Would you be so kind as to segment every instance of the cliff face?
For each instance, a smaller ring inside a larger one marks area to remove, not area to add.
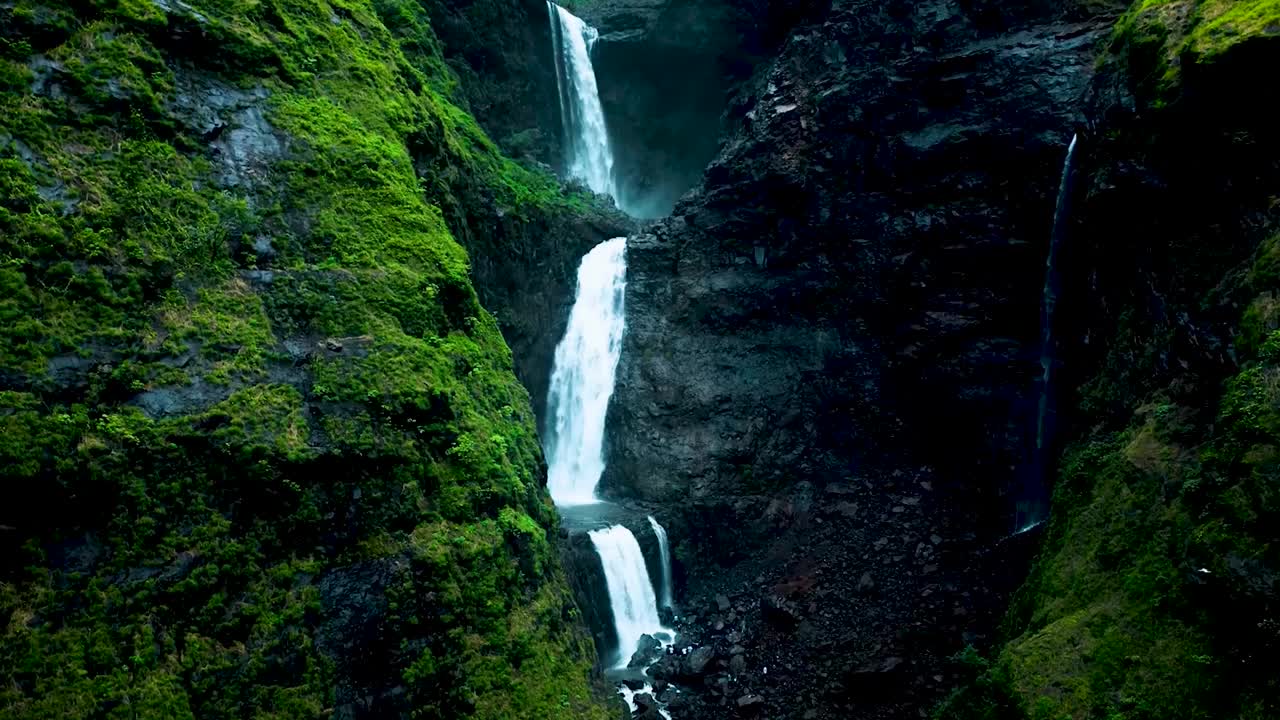
[[[698,190],[629,244],[628,330],[611,417],[606,492],[657,504],[686,564],[690,611],[703,619],[684,630],[695,641],[715,648],[705,706],[685,710],[715,716],[716,693],[783,715],[791,707],[811,708],[821,717],[911,717],[932,707],[958,680],[947,658],[968,643],[989,644],[1009,586],[1019,579],[1026,548],[1015,542],[991,550],[1010,529],[1010,488],[1031,463],[1045,253],[1066,146],[1080,125],[1097,55],[1122,8],[1109,6],[834,2],[822,15],[796,26],[778,52],[734,97],[725,121],[730,131]]]
[[[619,382],[610,487],[649,498],[752,491],[785,485],[799,476],[820,482],[858,468],[891,463],[906,450],[920,462],[983,472],[994,487],[1020,461],[1031,421],[1026,404],[1038,359],[1038,307],[1053,199],[1067,143],[1078,121],[1099,41],[1109,32],[1112,17],[1028,7],[1023,14],[939,3],[877,6],[836,2],[823,22],[796,30],[778,57],[757,75],[750,95],[732,108],[735,130],[696,196],[682,202],[672,217],[632,243],[628,343]]]
[[[1067,419],[1072,429],[1054,496],[1054,510],[1037,563],[1006,619],[1006,642],[973,687],[957,695],[940,717],[992,717],[992,706],[1019,708],[1030,718],[1125,718],[1274,717],[1280,710],[1280,689],[1272,672],[1260,670],[1256,660],[1280,649],[1277,609],[1276,441],[1274,376],[1277,204],[1280,187],[1280,143],[1270,116],[1277,97],[1274,87],[1252,89],[1246,69],[1273,62],[1280,49],[1280,8],[1273,3],[1138,3],[1122,18],[1100,64],[1089,107],[1096,128],[1085,164],[1086,188],[1073,229],[1074,245],[1065,267]]]
[[[581,629],[549,534],[555,530],[530,404],[494,318],[478,301],[469,272],[501,263],[477,258],[503,238],[517,248],[549,226],[563,235],[602,233],[589,198],[564,193],[552,176],[506,160],[465,111],[422,4],[397,0],[233,3],[201,0],[22,2],[0,6],[0,474],[7,492],[0,520],[0,714],[16,717],[513,717],[604,717],[588,683],[594,651]],[[473,262],[457,240],[472,240]]]
[[[1267,111],[1275,89],[1251,86],[1246,70],[1272,60],[1279,23],[1273,3],[884,3],[833,2],[819,20],[801,24],[732,100],[724,142],[698,190],[629,244],[628,332],[611,419],[607,493],[651,502],[672,529],[687,575],[687,636],[714,649],[704,695],[680,700],[693,715],[714,716],[721,700],[778,713],[806,706],[822,717],[911,717],[972,677],[937,717],[1154,718],[1275,715],[1276,688],[1253,664],[1276,647],[1273,507],[1271,343],[1277,153]],[[1033,455],[1045,255],[1067,143],[1081,135],[1079,187],[1060,269],[1066,279],[1058,305],[1060,422],[1068,447],[1040,557],[1000,631],[1006,592],[1023,580],[1019,557],[1037,550],[1038,532],[1006,540],[1019,481],[1040,470]],[[990,649],[990,661],[971,651],[946,659],[969,644]]]

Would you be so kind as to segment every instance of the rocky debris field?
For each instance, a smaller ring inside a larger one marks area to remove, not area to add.
[[[685,567],[688,584],[676,620],[677,644],[651,668],[654,694],[677,718],[923,718],[948,691],[967,677],[965,668],[951,658],[970,646],[988,646],[1012,585],[1024,575],[1035,532],[1004,539],[980,539],[974,525],[975,513],[953,512],[954,488],[944,486],[927,468],[817,487],[802,481],[784,497],[744,499],[738,517],[752,517],[760,542],[745,559],[726,568],[709,561]]]

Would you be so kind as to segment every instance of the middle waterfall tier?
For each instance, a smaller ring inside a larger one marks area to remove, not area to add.
[[[556,349],[547,405],[545,449],[548,466],[548,486],[554,502],[561,506],[597,503],[596,489],[604,469],[604,430],[625,328],[626,238],[616,238],[600,244],[585,256],[579,268],[577,294],[565,335]]]

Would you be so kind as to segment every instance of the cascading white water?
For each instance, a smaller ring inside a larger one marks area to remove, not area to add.
[[[604,469],[603,442],[606,415],[612,394],[625,326],[624,304],[626,279],[626,238],[614,238],[593,248],[583,259],[579,268],[576,299],[571,312],[566,333],[556,349],[547,403],[547,434],[545,452],[548,464],[548,484],[553,499],[558,506],[596,503],[595,490]]]
[[[648,516],[648,520],[657,538],[660,552],[663,585],[662,589],[662,606],[670,610],[674,608],[673,597],[672,570],[668,536],[665,530],[653,516]]]
[[[569,175],[582,181],[594,192],[617,198],[618,194],[614,178],[614,160],[590,53],[599,37],[597,30],[558,5],[548,1],[548,11],[550,15],[562,121],[564,125]]]
[[[639,544],[631,531],[622,525],[614,525],[604,529],[591,531],[589,535],[601,559],[615,622],[619,651],[614,667],[625,668],[642,636],[647,634],[669,644],[675,633],[661,625],[656,598]]]

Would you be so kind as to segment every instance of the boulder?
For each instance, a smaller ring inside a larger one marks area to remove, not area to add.
[[[641,636],[636,650],[629,660],[628,665],[629,668],[637,668],[646,667],[652,664],[660,658],[663,654],[661,644],[658,640],[650,635],[646,634]]]
[[[761,604],[762,614],[766,622],[779,629],[788,630],[794,629],[799,623],[803,619],[799,610],[795,605],[775,595],[766,595]]]
[[[657,701],[651,693],[640,693],[635,695],[632,699],[636,707],[631,716],[635,720],[661,720],[660,707]]]
[[[715,658],[715,652],[713,648],[708,646],[703,646],[692,651],[685,659],[683,666],[684,674],[688,676],[695,677],[700,676],[708,672],[709,667]]]
[[[737,699],[736,704],[740,712],[744,714],[754,715],[763,709],[764,699],[762,696],[755,694],[745,694]]]

